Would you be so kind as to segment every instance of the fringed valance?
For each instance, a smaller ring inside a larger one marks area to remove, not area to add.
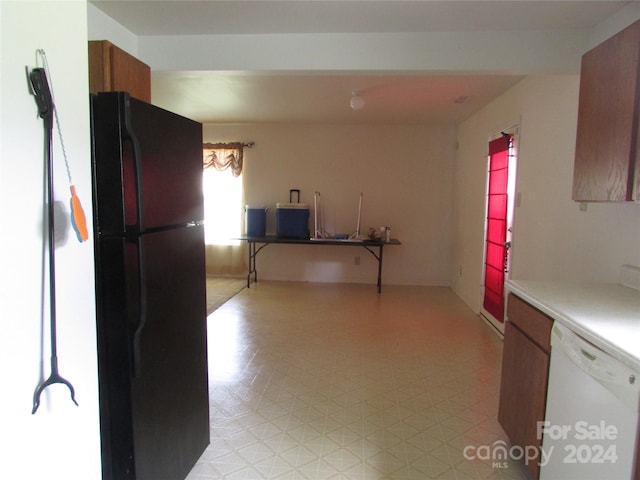
[[[253,144],[245,144],[238,141],[233,143],[207,143],[203,145],[203,164],[204,168],[214,168],[221,171],[231,168],[233,175],[237,177],[242,173],[243,161],[243,150],[245,146],[250,146]]]

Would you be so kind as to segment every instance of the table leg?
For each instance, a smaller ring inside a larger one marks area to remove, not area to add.
[[[383,245],[380,245],[379,249],[378,264],[379,262],[378,269],[378,281],[377,279],[378,292],[381,293],[382,279],[382,273],[383,251]]]
[[[248,241],[249,253],[249,262],[247,280],[247,288],[250,288],[251,279],[251,275],[254,274],[254,282],[257,282],[256,256],[256,246],[255,242]]]
[[[247,288],[250,288],[250,279],[251,275],[252,265],[251,242],[247,241],[248,249],[248,265],[247,284]]]
[[[257,242],[252,240],[248,240],[249,252],[249,263],[247,279],[247,287],[250,288],[251,278],[252,273],[254,277],[254,282],[258,283],[257,282],[257,256],[260,251],[269,244],[268,242],[263,244],[257,249]]]

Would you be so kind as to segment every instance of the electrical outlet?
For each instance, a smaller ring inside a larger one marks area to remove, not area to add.
[[[354,259],[354,264],[357,266],[361,265],[360,264],[360,256],[355,256]]]

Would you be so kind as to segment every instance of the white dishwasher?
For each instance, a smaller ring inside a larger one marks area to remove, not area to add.
[[[541,469],[540,478],[544,480],[630,480],[633,470],[638,420],[640,375],[565,327],[555,321],[551,335],[551,353],[548,392],[545,422],[538,425],[538,435],[542,436]]]

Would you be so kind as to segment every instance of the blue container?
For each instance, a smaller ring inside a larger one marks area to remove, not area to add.
[[[309,224],[309,209],[307,204],[301,203],[278,203],[276,206],[276,224],[277,236],[283,238],[304,238],[308,239],[310,237]]]
[[[246,205],[245,208],[246,235],[253,237],[264,237],[266,233],[266,215],[267,209],[264,205],[258,206],[252,206]]]

